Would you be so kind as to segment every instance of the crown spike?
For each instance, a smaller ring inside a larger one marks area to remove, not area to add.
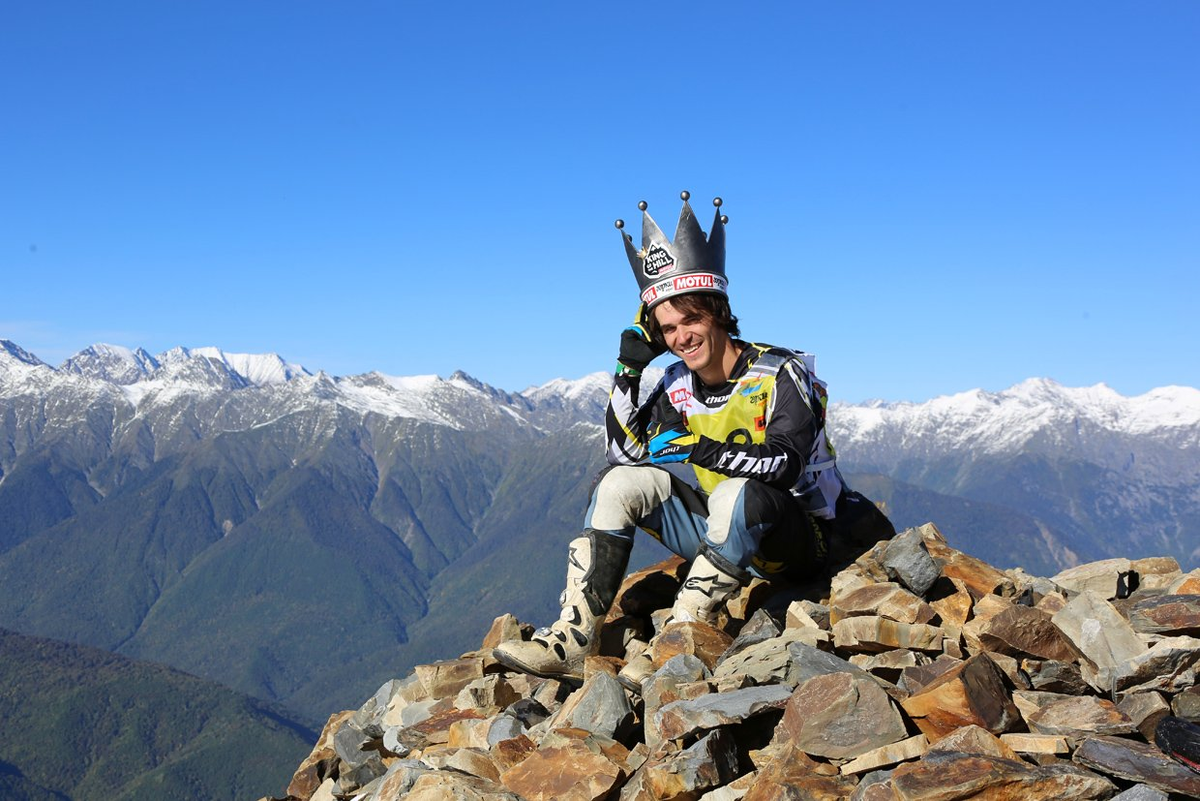
[[[675,233],[673,250],[680,270],[685,271],[707,269],[706,259],[707,244],[705,235],[686,197],[684,199]],[[681,197],[690,193],[682,192]]]
[[[690,201],[690,192],[686,190],[682,190],[680,194],[680,199],[685,202]]]
[[[713,205],[718,208],[722,206],[723,202],[722,198],[718,196],[713,199]]]
[[[617,219],[614,224],[617,229],[624,229],[624,219]]]
[[[648,209],[648,205],[646,201],[642,200],[637,203],[639,210],[644,212]]]

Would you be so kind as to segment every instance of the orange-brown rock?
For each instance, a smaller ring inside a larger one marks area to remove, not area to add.
[[[504,614],[494,619],[493,623],[484,637],[481,644],[481,651],[493,649],[501,643],[506,641],[522,639],[522,628],[517,618],[510,614]]]
[[[835,647],[853,652],[878,652],[900,648],[930,651],[941,651],[943,632],[937,627],[919,623],[905,624],[877,616],[858,616],[845,618],[832,625]]]
[[[429,698],[439,699],[454,696],[470,682],[483,677],[483,658],[462,658],[425,665],[418,665],[414,669],[420,683]]]
[[[710,671],[714,668],[717,661],[733,641],[732,636],[707,624],[706,623],[671,623],[655,640],[652,654],[655,667],[660,669],[671,657],[681,654],[695,655]]]
[[[936,611],[921,598],[896,583],[884,582],[858,588],[844,595],[832,597],[830,604],[830,622],[835,623],[847,617],[866,615],[877,615],[902,623],[928,623],[936,617]]]
[[[507,789],[530,801],[597,801],[604,798],[626,778],[624,769],[603,752],[589,748],[584,739],[565,739],[553,746],[540,748],[515,766],[501,773],[501,782]]]
[[[489,753],[499,772],[502,773],[521,763],[531,754],[537,750],[537,745],[527,736],[522,734],[516,737],[501,741],[492,746]]]
[[[1133,722],[1110,701],[1092,696],[1065,696],[1051,699],[1035,711],[1025,716],[1029,728],[1033,733],[1079,737],[1090,734],[1115,735],[1132,733],[1135,729]]]
[[[969,556],[929,537],[924,538],[930,554],[942,565],[942,576],[952,580],[959,579],[976,600],[992,593],[1006,597],[1012,597],[1016,591],[1014,582],[1002,572],[980,560]]]
[[[952,585],[956,588],[955,592],[929,602],[931,607],[937,612],[944,624],[948,623],[960,628],[969,619],[974,603],[974,599],[963,582],[959,579],[952,579]]]
[[[1129,613],[1129,622],[1136,632],[1156,634],[1200,636],[1200,594],[1194,595],[1173,594],[1146,599],[1135,604]]]
[[[354,716],[356,710],[348,710],[331,715],[324,727],[314,748],[297,769],[288,785],[287,794],[303,801],[308,801],[328,776],[337,756],[333,746],[333,736],[342,726]]]
[[[1200,594],[1200,567],[1182,575],[1171,583],[1167,589],[1167,593],[1172,594]]]
[[[918,692],[903,701],[902,706],[931,742],[935,742],[961,726],[976,724],[994,734],[1010,730],[1021,719],[1010,699],[1005,686],[1002,672],[986,654],[979,654],[944,673]]]
[[[954,751],[962,753],[997,757],[1006,759],[1019,760],[1018,754],[1001,739],[978,725],[970,725],[956,729],[930,747],[929,752],[933,753]]]
[[[1026,656],[1049,660],[1072,661],[1078,658],[1078,652],[1069,640],[1054,624],[1049,613],[1021,605],[1011,605],[987,620],[979,630],[978,637],[983,647],[990,651],[1018,657]]]
[[[807,801],[835,801],[848,798],[853,792],[856,782],[851,778],[838,775],[826,775],[816,772],[818,764],[798,749],[781,749],[770,761],[759,770],[750,788],[743,797],[743,801],[790,801],[795,798]]]
[[[952,799],[985,798],[991,801],[1070,801],[1108,797],[1115,789],[1114,785],[1102,777],[1071,765],[1032,766],[1020,761],[991,756],[950,752],[933,752],[916,762],[900,765],[891,776],[891,783],[895,797],[907,801],[948,801]]]
[[[518,797],[491,781],[468,774],[454,772],[432,771],[418,777],[412,787],[403,797],[407,801],[449,801],[453,799],[471,799],[471,801],[522,801]],[[393,801],[392,798],[379,798],[379,801]]]

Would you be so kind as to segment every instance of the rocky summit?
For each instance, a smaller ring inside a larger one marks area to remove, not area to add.
[[[684,564],[675,558],[628,576],[605,624],[602,653],[589,659],[580,686],[508,671],[490,655],[500,641],[529,636],[532,628],[509,615],[499,616],[477,650],[388,681],[360,708],[334,714],[281,797],[288,801],[469,799],[547,801],[717,801],[785,799],[1159,799],[1200,796],[1200,776],[1154,747],[1154,727],[1166,716],[1200,720],[1200,570],[1184,573],[1172,558],[1113,559],[1085,564],[1045,579],[1014,569],[1002,571],[954,549],[932,523],[873,546],[830,578],[805,586],[753,581],[729,606],[717,625],[671,622],[654,641],[652,653],[657,672],[633,695],[614,678],[624,661],[643,651],[683,575]]]

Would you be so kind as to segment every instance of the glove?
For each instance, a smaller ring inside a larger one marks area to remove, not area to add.
[[[661,432],[650,440],[648,446],[650,453],[650,460],[652,464],[658,464],[681,463],[689,461],[692,451],[700,440],[696,435],[685,429],[669,429]]]
[[[658,356],[666,351],[665,347],[654,342],[649,333],[649,314],[646,304],[642,302],[639,306],[632,325],[626,328],[621,335],[617,373],[636,377]]]

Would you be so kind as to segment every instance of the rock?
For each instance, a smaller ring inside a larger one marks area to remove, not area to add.
[[[1031,766],[1017,760],[955,752],[934,752],[915,762],[902,765],[893,772],[891,783],[897,799],[929,801],[935,799],[986,798],[992,801],[1060,801],[1105,798],[1115,790],[1114,785],[1102,777],[1071,765]]]
[[[841,658],[803,642],[796,642],[788,645],[787,651],[788,661],[784,676],[786,684],[795,687],[816,676],[837,673],[847,673],[868,678],[873,678],[866,671]]]
[[[947,752],[951,751],[968,754],[991,756],[1007,759],[1016,760],[1020,758],[1013,748],[1003,739],[1012,736],[1007,734],[998,737],[977,725],[970,725],[958,728],[929,747],[928,751],[932,753]]]
[[[459,721],[484,719],[482,715],[473,709],[465,710],[450,708],[433,714],[425,720],[412,726],[389,729],[385,734],[383,745],[392,753],[403,755],[414,749],[422,749],[434,744],[446,744],[449,740],[449,733],[452,726]]]
[[[699,793],[725,783],[736,777],[738,764],[736,744],[732,733],[726,729],[718,729],[709,733],[686,749],[650,760],[641,766],[621,791],[620,798],[629,801],[685,801],[696,797]]]
[[[418,761],[412,760],[399,760],[391,764],[370,797],[370,801],[391,801],[402,798],[413,786],[419,777],[432,771],[430,767]]]
[[[499,781],[499,771],[496,764],[487,751],[471,748],[461,748],[454,751],[444,762],[445,767],[457,770],[495,782]]]
[[[924,540],[932,557],[941,564],[941,575],[951,581],[958,579],[974,598],[979,599],[992,594],[1007,598],[1013,597],[1016,593],[1015,583],[1002,572],[980,560],[969,556],[925,535]]]
[[[459,708],[475,708],[483,714],[493,714],[522,698],[517,691],[501,675],[493,674],[471,681],[461,689],[455,698],[454,705]]]
[[[633,724],[633,711],[625,692],[617,680],[607,673],[597,673],[585,681],[579,689],[570,695],[552,719],[550,726],[554,728],[577,728],[606,737],[618,739],[624,736]]]
[[[1026,676],[1030,688],[1041,691],[1080,695],[1090,693],[1090,687],[1084,680],[1078,666],[1072,662],[1033,660],[1026,659],[1021,662],[1020,669]]]
[[[1156,748],[1148,744],[1115,737],[1099,736],[1085,739],[1072,756],[1074,762],[1104,773],[1131,781],[1146,784],[1169,793],[1177,793],[1187,796],[1200,797],[1200,773],[1194,772],[1172,760]]]
[[[638,617],[649,617],[653,611],[670,607],[682,581],[682,575],[686,570],[688,563],[676,555],[665,560],[630,574],[622,581],[615,600],[606,620],[614,620],[623,614]]]
[[[729,783],[701,795],[698,801],[741,801],[757,778],[756,771],[750,771]]]
[[[643,724],[646,744],[652,749],[657,748],[664,738],[658,725],[656,713],[665,705],[681,699],[680,686],[703,680],[710,674],[700,660],[694,656],[682,654],[670,659],[643,684],[642,697],[644,705]]]
[[[854,792],[850,797],[850,801],[891,801],[895,798],[891,783],[892,770],[879,770],[867,774],[861,778]]]
[[[1015,752],[1023,754],[1068,754],[1070,749],[1065,737],[1048,734],[1031,734],[1009,733],[1001,736],[1001,740]]]
[[[493,782],[476,776],[451,772],[433,771],[419,776],[407,794],[402,797],[407,801],[522,801],[518,796],[506,791]],[[377,801],[392,801],[391,797],[378,796]]]
[[[606,751],[593,739],[567,737],[552,741],[553,745],[541,747],[515,766],[503,772],[500,779],[503,786],[528,801],[597,801],[604,798],[626,778],[626,767],[611,750]]]
[[[996,735],[1009,730],[1021,719],[1017,710],[1013,705],[1005,688],[1002,672],[986,654],[980,654],[952,668],[934,680],[917,693],[902,701],[902,705],[921,731],[934,743],[960,726],[975,724]]]
[[[654,727],[663,739],[671,740],[689,737],[701,731],[742,722],[757,715],[782,710],[791,695],[791,689],[784,685],[767,685],[728,692],[706,694],[694,699],[675,701],[665,705],[655,713]]]
[[[347,766],[353,768],[363,764],[376,752],[369,752],[364,749],[373,739],[356,727],[351,720],[340,726],[333,736],[332,741],[333,748],[339,760]]]
[[[414,670],[418,680],[429,698],[439,699],[454,696],[470,682],[483,677],[483,668],[484,660],[480,658],[464,658],[416,666]]]
[[[858,588],[843,596],[833,596],[830,603],[830,620],[832,624],[849,617],[869,615],[876,615],[903,623],[927,623],[935,618],[937,613],[931,606],[919,597],[896,583],[886,582]]]
[[[842,765],[839,771],[845,775],[863,773],[883,767],[918,758],[928,751],[928,741],[924,734],[920,734],[889,745],[885,745],[867,752]]]
[[[513,738],[495,743],[489,750],[489,754],[501,774],[519,764],[537,749],[536,744],[528,737],[523,734]]]
[[[1129,624],[1136,632],[1158,634],[1200,636],[1200,595],[1165,595],[1145,599],[1136,603],[1129,612]]]
[[[924,655],[907,649],[899,649],[871,655],[858,654],[851,656],[850,663],[890,683],[898,681],[904,669],[928,663],[930,660]]]
[[[731,644],[733,640],[731,636],[705,623],[672,623],[654,640],[653,657],[656,668],[661,667],[671,657],[681,654],[688,654],[698,657],[711,671],[716,665],[718,660]]]
[[[1072,662],[1080,655],[1071,642],[1053,622],[1050,614],[1040,610],[1013,604],[983,623],[978,636],[983,647],[990,651],[1017,657],[1027,657],[1064,662]]]
[[[1200,723],[1200,686],[1194,685],[1175,695],[1170,706],[1174,715],[1194,723]]]
[[[1112,604],[1096,593],[1083,591],[1052,617],[1054,625],[1058,627],[1088,661],[1082,666],[1084,679],[1101,693],[1113,690],[1113,672],[1124,662],[1138,656],[1148,649]]]
[[[504,614],[494,619],[493,623],[484,637],[481,646],[481,650],[491,650],[504,642],[523,639],[522,627],[517,618],[510,614]]]
[[[527,728],[524,723],[509,713],[501,713],[482,720],[469,719],[457,721],[449,727],[447,735],[447,745],[453,748],[469,748],[488,749],[497,742],[514,738],[522,734]]]
[[[833,673],[808,679],[796,689],[789,699],[778,733],[787,737],[790,744],[810,755],[836,759],[850,759],[907,737],[907,731],[897,709],[875,680],[851,673]]]
[[[324,727],[314,748],[296,770],[287,788],[287,794],[303,800],[309,799],[330,775],[332,767],[338,758],[333,745],[333,735],[352,719],[356,713],[353,709],[331,715]]]
[[[1200,660],[1200,639],[1182,636],[1165,638],[1157,642],[1150,648],[1118,664],[1111,672],[1113,686],[1118,691],[1136,692],[1150,690],[1160,690],[1168,692],[1178,692],[1195,684]]]
[[[961,628],[970,617],[971,611],[974,604],[974,600],[966,586],[961,580],[955,579],[951,583],[957,591],[944,597],[930,601],[930,605],[938,614],[942,620],[943,626],[948,624]]]
[[[1166,592],[1169,594],[1200,594],[1200,567],[1182,575],[1173,581],[1167,588]]]
[[[750,677],[758,684],[780,683],[786,681],[792,659],[789,648],[794,644],[802,643],[812,646],[828,640],[829,636],[827,632],[808,629],[785,629],[781,635],[746,647],[738,653],[718,663],[712,674],[715,681],[734,676],[742,675]]]
[[[1159,721],[1164,717],[1171,713],[1171,707],[1160,693],[1151,691],[1128,694],[1121,698],[1117,706],[1120,711],[1127,716],[1145,739],[1149,742],[1153,742],[1153,732]]]
[[[931,651],[941,651],[943,632],[938,627],[922,624],[904,624],[876,616],[862,616],[843,619],[833,624],[834,643],[836,648],[861,652],[882,651],[901,648]]]
[[[1132,733],[1135,729],[1133,722],[1110,701],[1092,696],[1071,696],[1054,699],[1024,718],[1032,732],[1040,734],[1068,736],[1076,738],[1090,734],[1115,735]]]
[[[928,664],[903,669],[896,685],[908,695],[914,695],[930,684],[939,677],[959,665],[963,664],[964,660],[945,655],[941,655]]]
[[[829,608],[805,599],[791,602],[786,611],[785,624],[786,628],[813,628],[825,630],[829,629],[830,612]]]
[[[1168,794],[1144,784],[1138,784],[1121,793],[1112,797],[1109,801],[1168,801]]]
[[[1121,576],[1130,574],[1132,566],[1130,559],[1118,558],[1092,562],[1067,569],[1049,579],[1070,593],[1093,593],[1106,600],[1118,597],[1118,586],[1121,582]]]
[[[852,778],[836,774],[831,776],[818,773],[819,765],[797,748],[785,748],[779,750],[759,771],[750,789],[743,797],[744,801],[782,801],[801,798],[807,801],[836,801],[850,797],[856,784]]]
[[[778,636],[782,633],[783,629],[775,619],[765,610],[760,609],[754,613],[718,660],[719,663],[741,652],[747,648]]]
[[[888,541],[883,550],[881,564],[889,578],[901,583],[918,596],[925,596],[942,573],[930,554],[919,529],[909,529]]]

